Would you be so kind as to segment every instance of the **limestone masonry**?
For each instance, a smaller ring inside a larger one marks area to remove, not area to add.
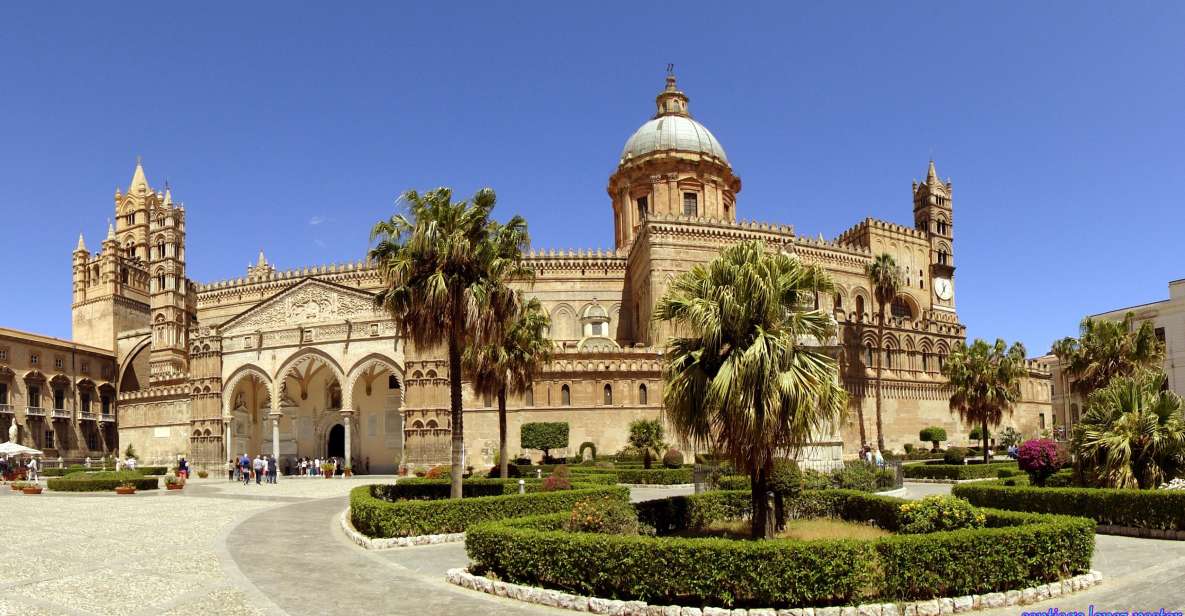
[[[398,464],[447,463],[449,445],[448,370],[442,350],[415,348],[397,336],[391,319],[373,309],[372,298],[382,281],[365,262],[279,271],[260,254],[244,277],[201,285],[186,276],[186,210],[166,188],[157,191],[138,162],[129,187],[114,194],[115,218],[97,252],[89,252],[81,236],[73,256],[73,343],[0,330],[0,430],[17,422],[21,441],[73,459],[110,452],[117,444],[102,420],[114,404],[119,449],[132,445],[143,460],[165,460],[183,453],[199,465],[218,466],[237,453],[275,453],[280,457],[337,455],[349,458],[359,472],[392,472]],[[859,409],[863,409],[866,439],[875,445],[875,363],[883,362],[885,445],[898,451],[927,425],[945,426],[953,443],[966,443],[969,430],[948,409],[949,391],[940,370],[952,347],[965,340],[965,328],[956,313],[953,184],[939,179],[932,160],[923,181],[912,183],[912,225],[865,218],[831,241],[798,236],[790,225],[738,221],[742,183],[719,141],[689,114],[688,100],[671,74],[656,100],[656,113],[629,138],[607,186],[614,223],[614,249],[534,252],[527,259],[538,275],[528,290],[548,311],[557,352],[525,396],[509,399],[510,455],[519,455],[519,426],[526,421],[569,421],[572,451],[587,440],[608,454],[624,446],[629,421],[661,416],[661,351],[671,331],[651,322],[651,309],[673,276],[712,259],[726,245],[753,238],[828,270],[836,282],[836,294],[819,294],[818,306],[834,315],[839,327],[833,344],[852,403],[846,420],[818,438],[808,457],[825,463],[860,448]],[[465,389],[467,463],[477,466],[493,464],[498,438],[495,400],[478,398]],[[875,254],[888,253],[903,267],[904,288],[887,313],[885,348],[876,348],[876,307],[863,269]],[[1044,364],[1032,362],[1020,405],[1004,422],[1033,437],[1050,409],[1050,377]],[[57,395],[71,419],[35,415],[40,403],[28,397]],[[58,423],[69,424],[69,437],[48,437]],[[71,358],[70,368],[43,363],[58,355]],[[43,348],[37,366],[28,366],[29,348]],[[85,421],[94,421],[97,439],[87,436]],[[89,372],[77,368],[81,356],[90,357]]]

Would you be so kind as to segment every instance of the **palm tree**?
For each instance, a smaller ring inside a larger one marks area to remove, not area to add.
[[[523,394],[531,387],[534,375],[549,359],[552,349],[552,344],[545,334],[550,320],[535,297],[525,301],[520,296],[517,314],[511,316],[510,325],[504,329],[501,337],[489,344],[468,347],[463,354],[462,362],[477,394],[495,396],[498,404],[499,436],[499,477],[507,478],[509,464],[506,401],[508,394],[518,395]]]
[[[878,353],[876,365],[876,421],[878,450],[885,451],[885,446],[882,413],[882,372],[884,356],[889,352],[884,343],[884,330],[886,306],[896,299],[902,282],[901,271],[891,254],[882,253],[866,266],[865,270],[878,306],[878,333],[877,337]]]
[[[958,413],[963,420],[979,426],[983,447],[984,461],[989,462],[991,458],[989,443],[989,426],[997,426],[1002,422],[1005,412],[1011,414],[1014,403],[1020,398],[1020,381],[1027,373],[1024,346],[1018,342],[1009,347],[1001,338],[991,345],[977,338],[972,345],[963,344],[955,349],[946,361],[943,370],[953,391],[950,400],[950,409]]]
[[[1159,342],[1150,321],[1145,321],[1137,328],[1133,328],[1134,315],[1128,312],[1121,321],[1086,318],[1081,322],[1079,339],[1068,337],[1055,342],[1052,348],[1067,375],[1072,379],[1071,389],[1086,399],[1092,392],[1107,386],[1114,376],[1133,376],[1142,371],[1157,371],[1161,369],[1164,356],[1164,345]]]
[[[1089,397],[1085,414],[1075,429],[1073,439],[1074,449],[1079,452],[1085,467],[1093,470],[1097,480],[1110,487],[1149,489],[1178,475],[1185,466],[1185,408],[1178,394],[1164,389],[1165,377],[1163,373],[1146,372],[1133,377],[1119,376]]]
[[[708,265],[698,265],[675,279],[655,307],[655,320],[672,322],[683,337],[673,336],[666,349],[664,405],[668,422],[684,442],[718,452],[751,477],[753,509],[752,534],[754,538],[772,537],[773,519],[768,514],[768,482],[776,457],[792,457],[817,431],[844,414],[847,395],[838,382],[837,362],[820,345],[834,337],[837,325],[829,315],[812,307],[815,291],[833,291],[831,279],[818,267],[805,265],[790,255],[769,253],[762,242],[748,241],[730,246]]]
[[[506,325],[501,316],[513,314],[517,296],[504,281],[531,275],[523,262],[523,252],[529,244],[525,221],[517,215],[503,226],[490,218],[496,196],[490,188],[478,191],[471,200],[454,202],[450,188],[440,188],[423,194],[407,190],[399,200],[408,209],[374,225],[370,240],[377,243],[368,254],[382,278],[385,287],[376,295],[375,304],[391,314],[402,336],[422,349],[445,345],[449,362],[452,451],[451,458],[451,498],[460,498],[464,458],[461,357],[463,348],[497,339]]]

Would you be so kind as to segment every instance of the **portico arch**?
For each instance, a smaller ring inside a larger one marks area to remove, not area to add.
[[[407,388],[402,367],[399,362],[382,353],[371,353],[353,363],[349,371],[345,390],[348,404],[343,409],[341,417],[345,432],[346,458],[361,471],[369,468],[368,460],[374,463],[373,470],[392,473],[405,457],[405,442],[402,410]]]
[[[236,369],[226,381],[222,391],[222,401],[224,441],[227,459],[232,458],[241,453],[257,453],[262,441],[262,436],[259,432],[260,421],[270,407],[274,391],[273,381],[264,369],[251,363]],[[249,388],[241,387],[250,384]]]

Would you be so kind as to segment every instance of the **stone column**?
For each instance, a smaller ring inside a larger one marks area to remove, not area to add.
[[[271,412],[268,414],[272,421],[272,426],[273,456],[279,469],[279,456],[280,452],[279,443],[279,421],[282,414],[280,410],[280,401],[281,387],[273,381],[272,386],[272,393],[270,401]]]
[[[233,445],[232,439],[233,429],[233,415],[223,415],[223,430],[225,442],[224,445],[226,452],[226,459],[229,460],[235,457],[235,455],[232,449]]]
[[[351,467],[351,461],[352,457],[351,448],[351,444],[352,440],[351,435],[351,421],[352,411],[343,411],[342,415],[344,431],[344,445],[345,467]]]

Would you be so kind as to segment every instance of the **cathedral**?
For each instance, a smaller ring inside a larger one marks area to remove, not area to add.
[[[822,462],[852,455],[863,442],[876,443],[875,395],[881,387],[886,447],[899,451],[925,426],[945,426],[953,444],[967,444],[969,429],[949,409],[949,391],[940,372],[946,357],[966,336],[956,308],[953,185],[939,177],[932,160],[923,180],[912,183],[912,222],[904,225],[865,217],[831,241],[800,236],[787,224],[745,222],[738,218],[742,182],[719,140],[690,114],[689,99],[669,74],[651,115],[627,140],[607,185],[614,223],[613,250],[532,251],[527,260],[537,277],[524,291],[538,299],[550,315],[555,354],[524,395],[508,399],[510,455],[525,453],[519,446],[519,425],[533,421],[567,421],[571,427],[570,453],[587,441],[605,454],[623,448],[632,419],[661,417],[663,348],[672,331],[651,318],[652,307],[674,275],[711,260],[726,245],[753,238],[829,271],[835,282],[835,293],[817,295],[817,306],[835,316],[839,331],[832,345],[850,401],[848,417],[817,439],[807,456]],[[193,282],[186,273],[186,210],[166,188],[154,189],[138,161],[129,185],[114,194],[115,218],[97,251],[90,252],[81,236],[73,255],[72,343],[107,357],[113,367],[107,387],[114,399],[115,429],[97,445],[100,453],[131,444],[143,460],[162,461],[184,454],[199,465],[215,467],[236,454],[274,453],[280,458],[342,456],[357,469],[392,473],[397,467],[449,462],[448,364],[441,349],[420,349],[399,337],[390,318],[374,309],[372,299],[382,280],[365,261],[280,270],[260,254],[242,277],[205,283]],[[465,390],[466,460],[474,466],[493,465],[498,441],[496,403]],[[1004,422],[1033,437],[1050,406],[1050,376],[1045,365],[1033,362],[1013,415]],[[903,289],[886,312],[884,344],[878,344],[876,307],[864,269],[880,253],[890,253],[902,268]],[[78,389],[68,377],[63,405],[80,405]],[[78,440],[63,456],[95,455],[88,443]],[[7,370],[12,392],[20,396],[23,374]],[[13,423],[36,421],[13,411]]]

